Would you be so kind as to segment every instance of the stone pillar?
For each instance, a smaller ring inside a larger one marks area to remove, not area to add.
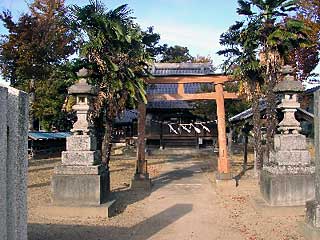
[[[315,114],[314,117],[315,145],[316,154],[315,157],[315,198],[312,200],[307,202],[306,205],[306,223],[314,230],[312,234],[316,236],[312,239],[320,239],[320,92],[319,90],[315,93],[314,98],[314,110]]]
[[[8,142],[7,135],[7,104],[8,92],[6,88],[0,86],[0,110],[2,114],[0,114],[0,239],[4,239],[7,240],[7,199],[6,195],[7,189],[6,184],[7,186],[7,174],[6,170],[7,160],[7,140]]]
[[[74,125],[71,131],[73,135],[67,138],[67,146],[66,151],[62,152],[62,165],[55,168],[52,183],[53,202],[55,205],[70,206],[98,206],[106,202],[110,188],[109,171],[108,167],[101,163],[101,154],[97,147],[97,140],[95,134],[94,126],[88,114],[92,109],[92,100],[97,94],[97,89],[89,85],[86,80],[88,74],[86,69],[81,69],[78,74],[80,78],[79,82],[69,88],[68,93],[76,96],[76,103],[73,107],[77,114],[77,121]]]
[[[223,86],[222,84],[219,84],[215,85],[215,91],[217,95],[216,102],[217,107],[218,127],[218,139],[219,151],[218,166],[217,179],[225,180],[226,179],[231,179],[232,177],[230,170],[230,166],[228,158],[226,134],[225,112]]]
[[[131,184],[131,188],[142,188],[147,190],[150,189],[151,185],[151,181],[149,177],[147,166],[147,162],[145,158],[145,134],[146,112],[146,105],[143,103],[139,103],[138,108],[138,135],[137,150],[137,154],[136,169],[134,177]]]
[[[232,147],[233,143],[233,139],[234,129],[231,127],[230,126],[229,133],[227,134],[228,142],[228,150],[229,154],[232,154],[233,152],[233,147],[232,149],[233,145]]]
[[[306,201],[314,198],[314,184],[313,180],[314,174],[314,166],[312,166],[310,154],[307,148],[306,139],[304,135],[299,134],[301,129],[300,124],[295,118],[294,114],[300,105],[297,101],[297,93],[304,91],[301,82],[294,80],[293,69],[289,66],[283,67],[283,80],[275,87],[274,91],[283,94],[284,98],[279,106],[284,114],[284,118],[279,124],[278,130],[281,134],[276,134],[274,138],[274,149],[270,151],[268,161],[264,161],[263,168],[260,175],[260,189],[264,199],[271,205],[276,206],[287,206],[304,205]]]
[[[0,240],[27,240],[27,182],[28,160],[27,156],[28,140],[28,95],[13,88],[0,85],[0,172]]]

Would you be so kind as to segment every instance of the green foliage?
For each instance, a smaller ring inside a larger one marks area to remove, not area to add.
[[[163,47],[159,45],[160,36],[159,34],[154,32],[154,28],[153,27],[149,27],[147,30],[142,32],[142,37],[143,35],[142,41],[146,48],[146,50],[153,59],[154,59],[159,55],[160,55],[163,50]]]
[[[69,63],[62,66],[58,67],[51,73],[50,78],[36,82],[35,95],[37,96],[37,100],[32,104],[32,106],[34,117],[40,120],[41,127],[48,131],[54,129],[63,131],[70,130],[72,126],[71,123],[71,119],[73,119],[73,112],[68,112],[62,111],[62,107],[64,102],[68,95],[67,90],[74,82],[76,80],[76,76],[73,72],[73,66]]]
[[[320,42],[320,1],[316,0],[299,0],[297,4],[298,8],[295,16],[294,16],[289,19],[294,20],[298,20],[302,22],[307,27],[308,31],[308,39],[310,40],[310,44],[299,46],[290,54],[290,63],[295,66],[298,71],[298,79],[303,80],[313,80],[316,75],[311,72],[315,69],[319,62]],[[284,20],[287,21],[287,19]]]
[[[230,27],[228,31],[222,34],[220,40],[220,44],[226,48],[218,52],[220,55],[224,55],[226,59],[224,66],[226,72],[233,73],[237,79],[249,82],[257,82],[260,86],[266,78],[269,85],[269,80],[276,77],[275,74],[272,78],[270,75],[280,70],[275,68],[281,67],[282,61],[288,62],[290,52],[299,46],[306,45],[309,43],[308,33],[309,29],[300,21],[288,18],[284,23],[280,20],[287,16],[291,11],[296,9],[296,1],[280,0],[276,1],[262,0],[238,0],[239,6],[236,12],[247,17],[242,21],[238,21]],[[274,58],[272,65],[266,65],[270,63],[271,58]],[[250,91],[247,90],[247,94],[250,95]],[[279,54],[279,59],[275,58]]]
[[[216,112],[217,112],[216,107],[216,103],[213,101],[207,100],[205,101],[197,101],[193,103],[193,108],[191,112],[195,115],[196,115],[206,120],[215,120],[217,119]],[[238,101],[227,99],[225,102],[225,109],[226,117],[227,119],[249,108],[250,104],[244,99],[239,99]],[[229,82],[231,83],[226,83],[224,87],[224,90],[230,92],[238,92],[239,90],[239,86],[238,82]],[[200,92],[209,92],[213,91],[212,87],[210,87],[207,85],[202,85],[201,88]]]
[[[113,10],[106,11],[104,6],[100,3],[96,4],[92,3],[84,7],[80,7],[74,6],[74,22],[76,26],[82,30],[82,44],[80,49],[80,53],[84,64],[92,71],[92,83],[98,86],[101,92],[96,103],[96,113],[98,115],[106,110],[109,119],[112,119],[123,110],[128,102],[133,103],[140,101],[146,102],[145,91],[145,84],[143,78],[147,76],[148,62],[151,60],[150,53],[159,40],[159,36],[150,28],[145,32],[141,31],[140,27],[134,22],[131,16],[131,11],[125,4]]]
[[[91,1],[89,5],[83,7],[73,6],[73,22],[76,27],[81,30],[82,43],[80,49],[80,55],[83,65],[91,71],[91,83],[99,88],[99,92],[94,104],[95,108],[93,115],[96,117],[96,125],[101,127],[104,126],[104,136],[98,136],[101,147],[103,163],[107,165],[110,159],[111,125],[113,119],[123,111],[129,104],[134,105],[138,102],[146,102],[145,84],[144,79],[149,76],[149,64],[156,53],[155,48],[159,40],[159,36],[153,32],[152,27],[143,32],[140,28],[133,20],[132,12],[127,5],[123,5],[113,10],[107,10],[100,1],[95,3]]]
[[[42,80],[48,77],[56,65],[66,62],[68,56],[74,53],[76,44],[74,32],[70,28],[70,23],[67,17],[67,10],[64,6],[63,1],[51,0],[35,0],[29,7],[29,13],[25,13],[20,16],[17,22],[14,22],[11,14],[8,10],[1,13],[0,18],[10,34],[1,37],[1,42],[0,49],[1,53],[0,58],[0,67],[4,78],[9,81],[14,86],[18,87],[31,79]]]
[[[9,11],[5,11],[0,14],[0,18],[9,33],[1,37],[0,49],[1,53],[0,58],[0,69],[4,78],[10,82],[12,86],[16,87],[30,93],[32,102],[30,109],[31,116],[41,119],[45,124],[48,131],[53,125],[53,120],[50,120],[60,115],[63,102],[66,92],[66,87],[70,84],[67,80],[70,75],[67,58],[75,52],[77,44],[76,38],[76,31],[73,30],[68,17],[68,10],[64,5],[64,1],[52,0],[36,0],[29,5],[29,11],[21,15],[16,23]]]
[[[161,58],[160,62],[175,63],[191,62],[193,59],[194,58],[190,55],[189,50],[187,47],[178,46],[178,45],[168,47],[167,43],[162,46],[161,53]]]
[[[261,96],[260,90],[265,88],[265,93],[267,100],[267,127],[268,149],[271,149],[272,141],[272,137],[276,130],[276,106],[275,95],[273,89],[278,80],[278,73],[282,64],[288,62],[290,52],[296,47],[308,43],[308,37],[307,30],[304,25],[299,21],[289,19],[285,22],[281,21],[284,17],[297,8],[296,1],[284,0],[238,0],[239,6],[237,10],[238,14],[244,16],[244,20],[231,26],[227,32],[221,35],[220,44],[226,48],[218,53],[227,57],[224,66],[226,72],[231,73],[240,81],[241,91],[248,99],[252,99],[253,119],[254,124],[255,146],[258,158],[262,159],[260,140],[261,142],[261,125],[259,109],[259,99]]]

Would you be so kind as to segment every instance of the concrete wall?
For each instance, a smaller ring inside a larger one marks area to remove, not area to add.
[[[0,240],[27,240],[27,169],[28,165],[27,158],[27,145],[28,123],[28,95],[13,88],[0,85]]]

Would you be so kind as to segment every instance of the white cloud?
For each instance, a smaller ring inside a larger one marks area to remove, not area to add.
[[[164,21],[157,23],[150,21],[143,21],[145,22],[140,22],[143,28],[145,28],[151,25],[155,27],[155,32],[159,33],[161,37],[161,43],[167,43],[170,45],[179,45],[188,47],[188,48],[193,56],[200,55],[205,56],[210,55],[214,61],[214,65],[218,65],[222,63],[223,57],[219,56],[215,53],[221,49],[219,41],[220,34],[225,30],[219,29],[211,28],[207,26],[198,25],[194,24],[186,24],[174,22]]]

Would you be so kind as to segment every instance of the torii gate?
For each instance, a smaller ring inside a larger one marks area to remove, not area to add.
[[[227,150],[226,130],[225,113],[225,108],[224,99],[237,99],[238,97],[236,93],[224,91],[223,86],[225,82],[232,81],[230,77],[220,74],[211,74],[209,75],[200,75],[196,76],[194,75],[172,76],[157,76],[151,79],[147,79],[147,84],[177,84],[178,86],[176,94],[148,94],[147,97],[148,101],[163,100],[169,101],[182,100],[188,101],[199,100],[215,100],[217,107],[217,115],[219,154],[217,179],[231,179],[230,165]],[[149,180],[147,162],[145,159],[145,130],[146,106],[144,103],[140,103],[138,107],[138,137],[137,158],[135,180]],[[184,84],[189,84],[192,83],[209,83],[214,84],[215,91],[206,93],[185,93],[184,89]]]

